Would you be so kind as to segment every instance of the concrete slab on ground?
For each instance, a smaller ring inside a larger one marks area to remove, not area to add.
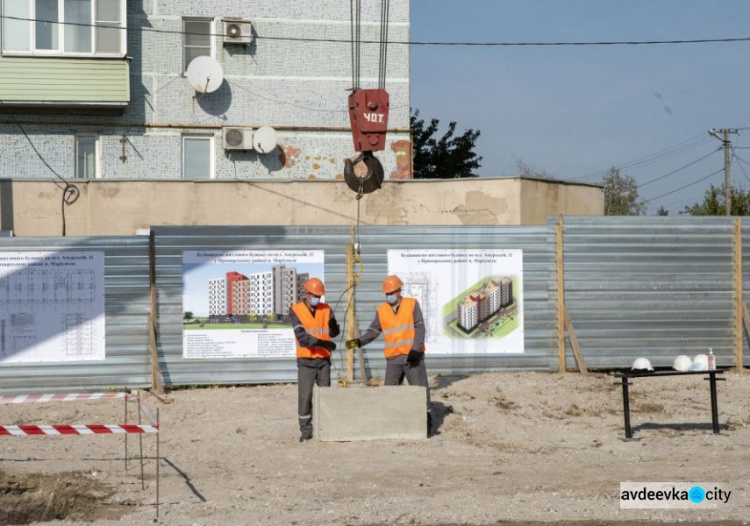
[[[313,425],[315,438],[321,441],[358,441],[384,439],[427,439],[426,397],[424,387],[414,386],[393,386],[338,388],[319,388],[315,386],[313,397]]]

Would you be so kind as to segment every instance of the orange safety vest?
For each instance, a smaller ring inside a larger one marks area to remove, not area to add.
[[[377,310],[381,326],[385,340],[385,357],[390,358],[395,356],[408,354],[413,347],[415,335],[414,317],[413,315],[416,302],[415,298],[402,298],[398,311],[394,313],[393,308],[390,304],[386,303],[381,304]],[[420,351],[425,352],[425,346],[422,345]]]
[[[331,312],[330,308],[327,304],[321,303],[316,307],[314,317],[307,306],[303,301],[291,307],[299,319],[306,332],[316,338],[323,340],[330,341],[329,327],[329,323]],[[320,347],[302,347],[299,341],[295,339],[297,346],[297,358],[329,358],[332,354],[327,350]]]

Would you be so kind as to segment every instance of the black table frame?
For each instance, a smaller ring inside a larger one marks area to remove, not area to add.
[[[709,375],[709,378],[703,378],[710,381],[710,389],[712,420],[713,434],[719,434],[718,408],[716,378],[716,374],[723,374],[725,370],[709,370],[707,371],[632,371],[616,373],[614,376],[621,379],[623,398],[624,420],[625,434],[627,439],[632,439],[632,432],[630,418],[630,407],[628,386],[630,385],[629,380],[633,378],[644,378],[689,375]]]

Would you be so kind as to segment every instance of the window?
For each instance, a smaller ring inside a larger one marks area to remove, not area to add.
[[[121,56],[125,54],[125,0],[1,0],[3,15],[16,18],[2,18],[2,52],[7,53],[27,53],[51,55],[60,54]],[[21,18],[29,20],[17,20]]]
[[[100,177],[98,169],[98,137],[91,135],[76,136],[75,153],[76,157],[75,162],[75,177],[81,179],[92,179]]]
[[[199,56],[213,56],[212,20],[184,19],[183,24],[184,37],[183,41],[184,45],[183,56],[183,71],[187,71],[188,66],[192,60]]]
[[[210,179],[214,177],[213,170],[213,138],[204,136],[183,136],[183,179]]]

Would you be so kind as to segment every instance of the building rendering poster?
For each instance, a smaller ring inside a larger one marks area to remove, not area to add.
[[[307,280],[314,277],[324,280],[324,251],[263,251],[235,250],[231,251],[183,251],[183,358],[190,359],[272,358],[295,356],[296,348],[293,331],[288,319],[289,308],[304,298],[304,286]]]
[[[416,298],[421,305],[426,327],[426,347],[429,354],[492,354],[524,352],[523,265],[523,250],[492,250],[476,249],[460,250],[438,249],[388,250],[388,272],[399,276],[404,283],[402,290],[403,295]]]

